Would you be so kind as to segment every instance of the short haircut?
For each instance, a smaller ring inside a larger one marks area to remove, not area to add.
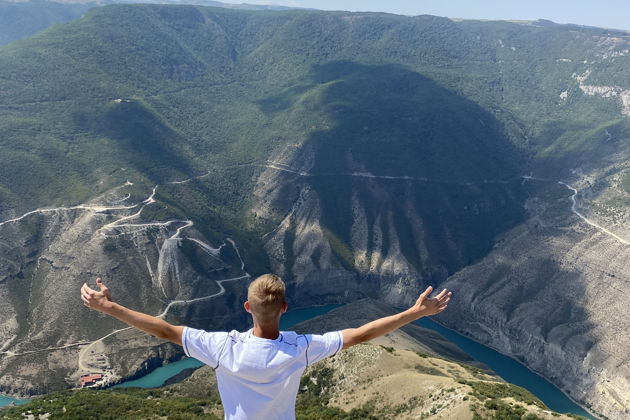
[[[261,321],[272,321],[277,317],[281,310],[282,306],[285,301],[285,284],[278,275],[271,274],[264,274],[253,281],[248,288],[248,300],[250,304],[251,312]]]

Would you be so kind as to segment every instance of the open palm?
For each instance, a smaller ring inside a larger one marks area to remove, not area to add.
[[[433,289],[430,285],[419,297],[414,306],[414,309],[422,316],[429,316],[437,314],[445,310],[447,307],[453,293],[444,288],[437,296],[430,298],[429,297]]]

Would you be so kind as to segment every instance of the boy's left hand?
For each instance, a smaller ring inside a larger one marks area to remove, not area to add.
[[[432,298],[429,297],[433,289],[430,285],[419,297],[415,305],[412,307],[419,316],[429,316],[437,314],[445,310],[447,307],[453,293],[444,288],[439,294]]]

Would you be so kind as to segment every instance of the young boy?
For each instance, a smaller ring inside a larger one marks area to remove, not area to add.
[[[305,368],[341,350],[388,333],[422,317],[436,314],[446,309],[452,293],[445,289],[433,298],[429,298],[432,287],[427,288],[412,307],[398,314],[378,319],[359,327],[318,335],[279,331],[279,319],[287,309],[285,298],[285,284],[277,275],[265,274],[252,282],[248,289],[248,299],[244,304],[245,311],[252,314],[253,328],[245,332],[208,332],[187,327],[172,325],[161,319],[128,309],[112,301],[108,290],[99,277],[96,281],[100,291],[93,290],[85,283],[81,289],[81,298],[86,306],[109,315],[150,334],[182,346],[186,354],[197,359],[214,368],[226,418],[230,420],[243,419],[295,419],[295,403],[301,376]]]

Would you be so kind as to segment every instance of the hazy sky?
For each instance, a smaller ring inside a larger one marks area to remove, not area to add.
[[[409,15],[428,14],[453,18],[530,20],[547,19],[559,23],[572,23],[586,25],[630,30],[630,0],[220,0],[229,3],[272,4],[328,10],[377,11]]]

